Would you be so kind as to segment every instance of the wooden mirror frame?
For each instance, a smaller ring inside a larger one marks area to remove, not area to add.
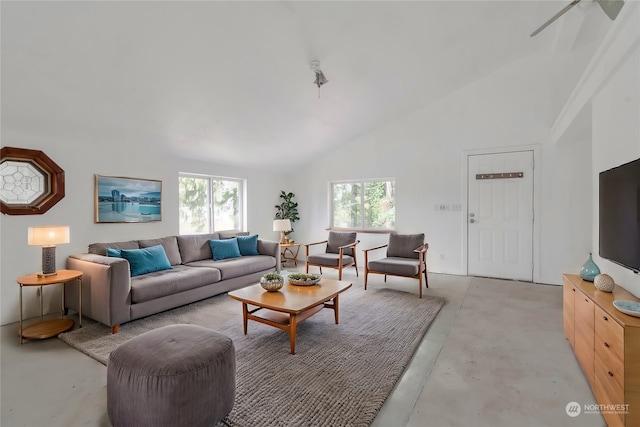
[[[16,215],[24,215],[43,214],[65,197],[65,177],[64,170],[60,167],[42,151],[38,150],[25,149],[12,147],[2,147],[0,155],[0,168],[4,162],[9,161],[28,164],[46,176],[45,188],[41,189],[41,193],[33,202],[24,204],[15,203],[6,203],[0,197],[0,210],[3,214]],[[3,175],[2,180],[3,186],[5,179]]]

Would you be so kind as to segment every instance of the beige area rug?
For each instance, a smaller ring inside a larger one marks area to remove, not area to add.
[[[231,426],[249,427],[332,426],[366,426],[370,424],[402,374],[431,323],[445,302],[442,298],[424,296],[421,300],[414,294],[387,289],[368,290],[352,287],[340,296],[340,323],[336,326],[332,310],[323,310],[298,325],[296,355],[290,355],[288,333],[250,320],[247,335],[243,335],[241,303],[222,295],[122,325],[118,334],[112,335],[109,328],[98,323],[59,335],[60,339],[106,365],[109,353],[122,343],[146,331],[175,323],[194,324],[214,329],[232,338],[236,348],[237,370],[235,407],[225,420]]]

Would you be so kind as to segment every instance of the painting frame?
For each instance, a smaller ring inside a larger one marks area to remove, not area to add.
[[[150,179],[115,176],[110,176],[94,174],[94,223],[141,223],[162,221],[162,181]]]

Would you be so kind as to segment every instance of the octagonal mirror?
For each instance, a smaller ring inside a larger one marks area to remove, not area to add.
[[[42,151],[9,147],[3,147],[1,151],[0,164],[0,205],[2,213],[11,215],[42,214],[47,211],[63,198],[65,194],[64,185],[64,171]]]

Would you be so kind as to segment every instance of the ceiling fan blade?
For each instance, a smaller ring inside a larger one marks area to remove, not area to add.
[[[595,0],[611,20],[615,20],[615,19],[624,5],[624,0]]]
[[[559,18],[563,15],[573,7],[578,4],[581,0],[573,0],[570,4],[564,7],[561,11],[556,14],[546,22],[540,27],[533,32],[530,36],[531,37],[535,36],[543,30],[548,26]]]

